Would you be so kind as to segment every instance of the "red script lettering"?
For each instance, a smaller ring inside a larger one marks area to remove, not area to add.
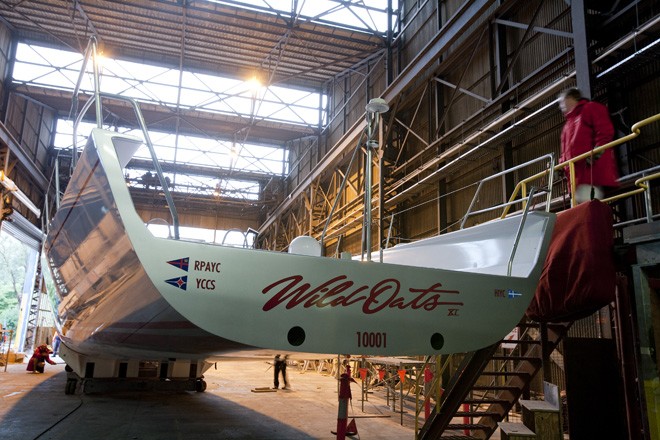
[[[277,281],[265,287],[261,292],[266,295],[272,294],[263,307],[263,311],[269,311],[281,305],[287,309],[292,309],[298,306],[305,308],[318,307],[347,307],[357,304],[361,304],[362,312],[366,314],[373,314],[388,309],[406,309],[431,311],[440,306],[447,305],[458,307],[463,306],[463,302],[443,301],[441,297],[444,294],[459,294],[459,291],[441,289],[442,283],[436,283],[427,288],[408,288],[406,292],[402,292],[401,283],[393,278],[383,279],[372,286],[364,285],[358,285],[343,275],[337,276],[314,287],[310,283],[304,282],[303,275],[293,275]]]

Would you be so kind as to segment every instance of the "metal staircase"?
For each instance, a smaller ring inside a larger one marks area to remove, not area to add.
[[[34,286],[29,301],[26,322],[25,336],[22,349],[27,352],[29,352],[35,347],[37,329],[42,296],[46,291],[46,287],[41,265],[41,252],[39,252],[37,258]]]
[[[535,375],[543,368],[544,352],[547,357],[557,346],[572,323],[548,324],[544,330],[538,323],[522,322],[518,325],[520,337],[515,340],[505,340],[486,348],[466,354],[446,387],[439,411],[435,413],[426,421],[419,434],[418,439],[488,439],[498,428],[498,422],[503,421],[520,397],[528,398],[530,384]],[[464,423],[457,423],[454,418],[462,418]],[[505,347],[515,345],[514,349],[502,348],[503,343]],[[541,335],[547,335],[542,341]]]

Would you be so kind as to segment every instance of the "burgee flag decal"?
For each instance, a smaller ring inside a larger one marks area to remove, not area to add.
[[[171,285],[179,288],[185,291],[187,288],[187,276],[180,276],[182,277],[172,278],[164,281],[167,283]]]
[[[171,265],[179,268],[187,272],[189,267],[189,257],[184,257],[186,258],[182,258],[174,260],[167,261],[167,263]]]
[[[522,295],[521,293],[516,291],[512,289],[508,289],[507,294],[509,299],[514,299],[517,297],[521,297]]]

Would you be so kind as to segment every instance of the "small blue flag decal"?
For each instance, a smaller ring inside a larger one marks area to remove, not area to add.
[[[518,292],[511,289],[510,288],[507,292],[507,295],[509,299],[514,299],[517,297],[521,297],[522,295],[522,294]]]
[[[171,285],[179,288],[185,291],[187,288],[187,276],[180,276],[182,277],[172,278],[164,281],[167,283]]]

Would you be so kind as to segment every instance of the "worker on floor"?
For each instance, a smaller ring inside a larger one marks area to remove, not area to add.
[[[53,354],[56,356],[58,355],[61,339],[59,334],[56,330],[52,339]]]
[[[45,363],[47,362],[52,365],[57,364],[51,360],[49,356],[52,351],[46,344],[42,344],[36,348],[33,354],[28,363],[27,370],[28,372],[39,373],[44,373]]]
[[[287,361],[288,355],[281,358],[281,354],[276,354],[274,361],[274,389],[279,389],[279,375],[281,371],[283,383],[283,389],[287,390],[290,389],[286,374]]]

